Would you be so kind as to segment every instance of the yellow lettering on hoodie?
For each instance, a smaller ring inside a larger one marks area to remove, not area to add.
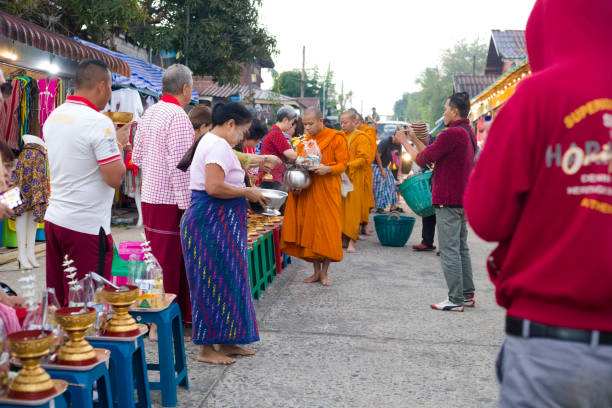
[[[588,116],[591,116],[601,111],[608,110],[612,111],[612,99],[608,98],[601,98],[590,101],[583,105],[579,107],[564,118],[564,123],[567,129],[571,129],[572,128],[583,120]]]

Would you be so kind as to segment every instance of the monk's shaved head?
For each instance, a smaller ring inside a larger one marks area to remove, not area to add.
[[[323,115],[320,109],[316,107],[310,107],[306,109],[303,116],[305,117],[308,116],[313,116],[318,119],[323,119]]]
[[[352,120],[357,120],[359,115],[358,114],[355,110],[351,108],[341,114],[341,117],[346,116],[350,118]]]
[[[302,120],[304,127],[307,133],[311,135],[314,135],[320,132],[324,127],[323,120],[323,116],[321,110],[315,107],[312,107],[305,110]]]

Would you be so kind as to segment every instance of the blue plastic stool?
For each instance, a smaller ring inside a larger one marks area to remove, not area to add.
[[[117,408],[150,408],[151,405],[143,339],[141,335],[137,340],[129,341],[96,340],[88,338],[89,343],[96,348],[104,348],[111,351],[110,364],[110,373],[112,389],[112,394],[114,398],[114,403]],[[136,390],[138,398],[138,402],[135,401],[134,390]]]
[[[148,370],[160,371],[160,382],[150,382],[150,388],[154,390],[161,390],[162,402],[162,406],[167,407],[175,407],[177,404],[177,386],[182,386],[189,390],[183,330],[180,308],[176,303],[172,302],[167,308],[162,311],[130,311],[130,314],[140,323],[153,323],[157,325],[158,341],[158,348],[159,364],[151,363],[147,364]]]
[[[111,391],[111,384],[108,370],[105,363],[99,363],[94,367],[86,371],[80,371],[52,369],[46,369],[47,373],[54,379],[60,379],[66,381],[70,384],[79,384],[77,385],[69,385],[67,392],[67,400],[71,407],[88,408],[98,407],[109,408],[113,408],[113,401]],[[94,406],[93,397],[93,385],[97,383],[98,401]]]
[[[67,404],[65,399],[66,391],[64,393],[56,397],[51,401],[44,404],[38,405],[30,405],[27,407],[36,408],[67,408]],[[0,402],[0,407],[5,408],[24,408],[23,404],[21,405],[7,404]]]
[[[282,267],[283,269],[287,267],[288,265],[292,263],[291,257],[285,254],[283,254],[283,263]]]

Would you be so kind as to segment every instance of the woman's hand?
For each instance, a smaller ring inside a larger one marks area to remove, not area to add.
[[[0,203],[0,220],[2,220],[10,217],[14,215],[14,214],[13,210],[9,208],[6,204]]]
[[[388,177],[388,175],[387,171],[384,167],[380,166],[379,169],[381,173],[381,176],[384,177]]]
[[[125,147],[129,144],[130,129],[132,124],[132,122],[130,122],[117,129],[116,135],[117,139],[117,140],[121,145]]]
[[[282,164],[282,160],[276,156],[272,155],[265,155],[263,161],[260,165],[259,169],[263,172],[269,173],[273,168],[281,164]]]
[[[266,202],[270,201],[265,197],[263,195],[260,189],[251,187],[247,187],[246,189],[245,187],[245,196],[248,201],[258,203],[264,207],[266,207]]]

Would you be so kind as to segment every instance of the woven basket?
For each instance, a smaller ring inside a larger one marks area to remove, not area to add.
[[[403,247],[408,240],[414,227],[415,219],[414,217],[402,216],[396,213],[391,213],[388,215],[378,215],[374,216],[374,220],[376,232],[381,245],[386,246],[399,247]]]
[[[433,172],[426,172],[411,177],[404,181],[399,187],[399,191],[409,207],[418,215],[422,217],[426,217],[436,214],[432,204],[431,179]]]

